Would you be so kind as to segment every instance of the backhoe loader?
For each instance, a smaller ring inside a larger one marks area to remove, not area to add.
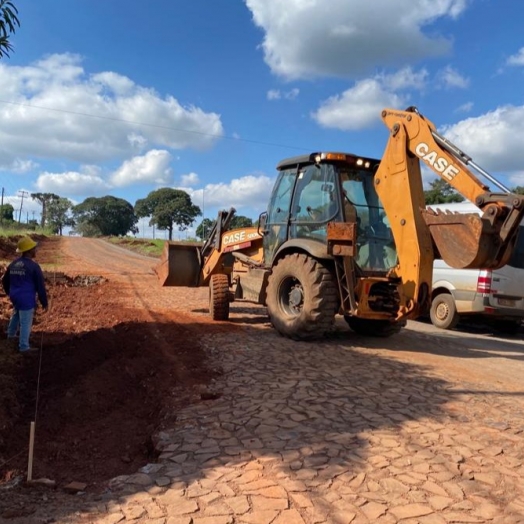
[[[167,242],[157,272],[162,285],[189,286],[209,286],[209,311],[214,320],[228,320],[230,302],[242,299],[265,305],[271,322],[280,334],[293,339],[306,340],[320,337],[332,328],[336,314],[342,315],[352,330],[369,336],[388,336],[399,331],[405,323],[426,313],[430,305],[433,261],[439,257],[454,268],[498,268],[506,264],[511,254],[524,212],[524,196],[513,194],[492,176],[474,163],[471,158],[437,132],[433,123],[421,115],[415,107],[404,110],[384,109],[381,117],[391,133],[381,160],[348,153],[318,152],[287,159],[277,164],[278,176],[266,212],[262,213],[257,228],[227,230],[235,209],[221,211],[209,238],[203,245]],[[481,214],[453,214],[430,210],[425,206],[421,170],[421,161],[481,210]],[[495,185],[501,192],[491,192],[470,168]]]

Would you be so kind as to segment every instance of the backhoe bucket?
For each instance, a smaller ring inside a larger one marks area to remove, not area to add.
[[[165,242],[164,247],[159,264],[154,269],[162,286],[198,287],[200,278],[200,255],[201,243],[187,242]]]
[[[428,226],[433,240],[443,261],[452,267],[457,269],[472,268],[487,269],[500,267],[501,261],[497,259],[500,245],[497,240],[498,235],[489,222],[478,215],[473,213],[466,214],[436,211],[429,209],[422,212]]]

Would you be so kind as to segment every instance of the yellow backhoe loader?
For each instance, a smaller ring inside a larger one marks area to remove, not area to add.
[[[161,284],[179,286],[209,286],[209,309],[213,320],[228,320],[230,302],[241,298],[265,305],[273,325],[283,336],[305,340],[320,337],[330,329],[337,314],[343,315],[349,326],[358,333],[374,336],[388,336],[399,331],[406,321],[426,313],[430,304],[433,261],[439,257],[455,268],[497,268],[506,264],[512,251],[524,212],[524,196],[513,194],[469,157],[437,132],[433,124],[412,107],[406,110],[384,109],[382,119],[391,132],[382,160],[347,153],[317,152],[284,160],[277,165],[279,174],[266,212],[262,213],[257,228],[227,230],[235,209],[222,211],[208,240],[204,245],[167,242],[157,271]],[[482,211],[482,215],[435,212],[425,207],[420,162],[424,163]],[[491,192],[470,168],[496,186],[501,192]]]

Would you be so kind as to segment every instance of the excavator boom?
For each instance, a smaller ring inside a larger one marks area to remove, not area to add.
[[[412,195],[412,207],[411,214],[420,212],[441,258],[452,267],[493,269],[503,266],[508,262],[516,237],[516,231],[524,215],[524,196],[513,194],[488,173],[472,162],[471,158],[437,132],[433,123],[425,118],[414,108],[409,108],[405,111],[387,109],[382,112],[382,118],[391,133],[376,180],[378,193],[383,193],[385,202],[392,199],[385,197],[385,186],[394,186],[404,194],[401,201],[385,207],[388,216],[400,215],[410,205],[405,203],[407,194]],[[466,198],[476,204],[482,212],[482,216],[475,214],[452,214],[425,210],[421,181],[419,161],[424,163]],[[503,193],[492,193],[469,168],[470,166],[500,188]],[[416,219],[411,216],[399,220],[404,221]],[[397,249],[402,248],[402,242],[397,244]],[[417,229],[425,229],[419,223]],[[414,238],[420,238],[420,232]],[[399,184],[399,177],[404,181]]]

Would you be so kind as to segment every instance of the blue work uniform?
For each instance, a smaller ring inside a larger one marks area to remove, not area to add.
[[[36,298],[37,296],[43,308],[48,308],[48,303],[43,274],[39,265],[31,259],[27,257],[20,257],[12,262],[8,267],[2,279],[2,284],[5,291],[9,297],[15,309],[22,311],[35,309],[37,305]]]

